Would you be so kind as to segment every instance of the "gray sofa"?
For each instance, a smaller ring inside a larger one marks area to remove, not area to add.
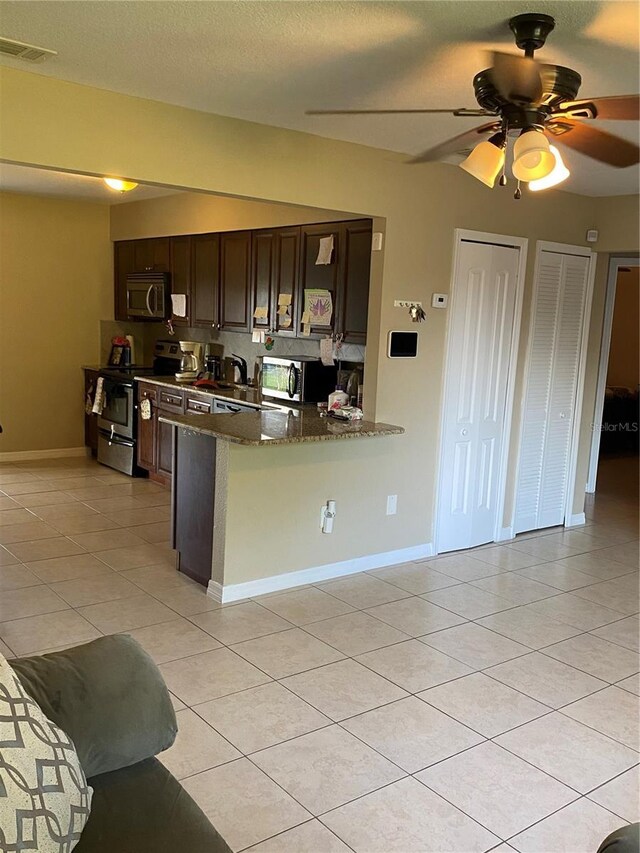
[[[230,849],[195,802],[155,756],[172,745],[177,733],[176,717],[167,688],[156,665],[138,643],[129,635],[113,635],[67,650],[36,657],[16,659],[9,661],[25,689],[40,706],[46,715],[72,738],[88,780],[94,791],[90,818],[75,849],[76,853],[175,853],[183,850],[192,853],[231,853]]]

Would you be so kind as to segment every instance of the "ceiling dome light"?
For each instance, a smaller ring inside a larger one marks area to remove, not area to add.
[[[550,144],[550,152],[555,156],[556,164],[551,173],[544,178],[539,179],[529,182],[528,188],[534,192],[550,188],[559,184],[565,180],[570,176],[570,172],[564,163],[558,149],[554,146]]]
[[[543,132],[534,128],[528,128],[523,131],[514,144],[514,159],[512,169],[514,177],[521,181],[529,182],[547,177],[553,170],[556,164],[556,159],[550,149],[549,143]]]
[[[139,185],[135,182],[129,181],[117,178],[108,178],[106,177],[102,179],[106,185],[112,189],[124,193],[133,190]]]
[[[497,133],[488,140],[480,142],[460,165],[461,168],[490,188],[494,186],[495,181],[504,164],[506,139],[504,133]]]

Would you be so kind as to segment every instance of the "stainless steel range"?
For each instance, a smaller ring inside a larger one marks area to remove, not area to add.
[[[134,376],[172,375],[179,369],[181,352],[177,341],[157,341],[154,350],[154,363],[152,367],[136,366],[105,367],[100,369],[99,375],[103,380],[104,404],[102,411],[98,418],[98,446],[97,457],[99,462],[131,476],[146,476],[147,472],[137,466],[137,391]]]

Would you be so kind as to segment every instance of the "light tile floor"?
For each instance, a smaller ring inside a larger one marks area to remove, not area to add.
[[[622,823],[640,819],[638,783],[638,514],[636,470],[629,460],[614,460],[602,466],[598,496],[587,501],[587,525],[567,532],[560,528],[529,533],[505,544],[387,568],[225,606],[206,597],[202,588],[176,573],[167,535],[169,493],[151,482],[130,479],[83,458],[0,464],[0,650],[9,657],[59,649],[117,631],[134,635],[159,664],[175,701],[180,729],[176,744],[160,758],[182,781],[235,851],[251,849],[255,853],[427,853],[516,850],[525,853],[572,853],[595,850],[604,836]]]

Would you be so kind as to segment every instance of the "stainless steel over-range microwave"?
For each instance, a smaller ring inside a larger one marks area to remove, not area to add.
[[[130,318],[141,319],[165,319],[170,295],[169,282],[169,273],[161,273],[147,272],[145,273],[132,273],[127,276],[126,282],[127,304],[127,313]]]

